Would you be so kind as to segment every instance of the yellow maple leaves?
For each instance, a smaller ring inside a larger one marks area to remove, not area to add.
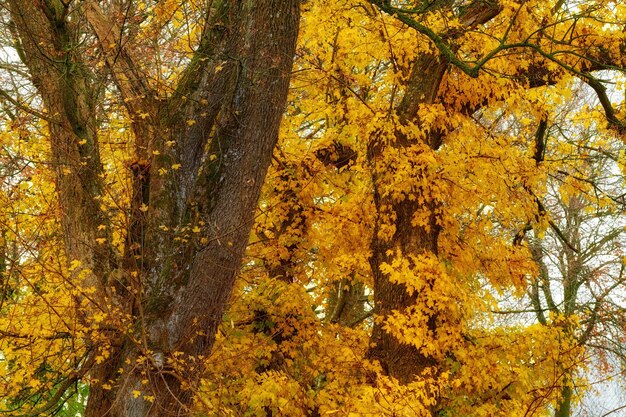
[[[324,415],[428,415],[435,403],[446,415],[509,416],[546,414],[563,384],[563,370],[581,367],[584,351],[573,338],[580,324],[575,316],[551,316],[545,325],[499,322],[494,312],[503,301],[522,302],[538,272],[523,233],[541,238],[555,221],[538,207],[554,178],[563,203],[595,190],[589,180],[593,165],[586,163],[613,146],[598,106],[589,103],[567,111],[579,88],[553,56],[533,57],[526,46],[495,55],[475,79],[453,67],[447,67],[433,103],[419,103],[411,117],[398,115],[414,62],[437,50],[428,39],[367,3],[317,0],[306,2],[288,115],[282,126],[274,167],[268,173],[247,255],[212,356],[199,358],[173,354],[167,365],[181,372],[200,361],[208,363],[208,373],[197,391],[199,412],[238,415],[305,415],[314,411]],[[113,323],[145,350],[146,356],[126,367],[153,366],[140,328],[131,330],[127,314],[99,299],[103,311],[77,317],[76,310],[93,302],[93,290],[78,286],[97,266],[72,259],[65,268],[58,227],[49,213],[55,212],[52,168],[27,164],[20,167],[24,172],[1,190],[3,233],[0,240],[9,261],[0,327],[16,337],[0,340],[2,392],[17,399],[22,392],[38,392],[73,374],[73,363],[82,363],[88,350],[85,340],[106,341],[106,327]],[[574,28],[569,9],[552,15],[549,3],[504,1],[501,12],[490,24],[462,32],[461,9],[424,15],[423,24],[454,39],[455,54],[471,64],[504,42],[533,42],[546,49],[554,39],[572,38],[581,44],[562,45],[557,59],[579,71],[579,52],[605,42],[611,52],[620,45],[613,23],[599,25],[583,18]],[[134,145],[129,118],[113,104],[110,119],[99,133],[108,140],[102,150],[107,191],[96,202],[111,215],[111,224],[97,226],[96,245],[123,253],[140,249],[127,243],[126,227],[133,193],[126,161]],[[372,326],[379,324],[404,345],[417,349],[436,363],[410,383],[402,384],[368,356]],[[198,2],[166,1],[139,5],[147,16],[138,33],[139,39],[169,29],[187,33],[186,39],[167,41],[159,54],[196,38],[198,27],[186,14],[198,10]],[[378,273],[415,302],[393,309],[385,319],[376,312],[373,276]],[[409,202],[418,209],[406,214],[410,228],[425,233],[441,228],[435,248],[402,248],[399,206]],[[155,225],[165,237],[201,245],[211,244],[204,234],[212,225],[192,217],[183,228]],[[2,132],[1,145],[29,160],[47,159],[49,151],[34,140],[24,141],[17,132]],[[182,163],[170,158],[177,141],[167,140],[151,155],[165,163],[156,171],[161,181],[184,172]],[[140,274],[134,269],[110,277],[113,291],[128,291],[141,304]],[[172,93],[166,86],[180,75],[171,58],[171,67],[153,76],[163,95]],[[544,154],[538,156],[537,125],[544,118],[551,125]],[[372,271],[374,243],[389,243],[388,259]],[[597,17],[624,20],[625,9],[618,5],[612,15],[598,4]],[[614,202],[602,197],[589,210],[616,210]],[[158,202],[133,206],[147,216],[159,210]],[[131,396],[153,402],[151,393],[136,389]],[[106,348],[92,357],[98,365],[108,358]],[[189,57],[188,45],[175,54],[181,62]],[[221,74],[229,67],[220,59],[212,70]],[[58,171],[72,176],[74,169],[61,165]],[[569,140],[557,139],[556,130],[566,131]],[[189,119],[185,125],[194,130],[200,121]],[[146,121],[151,116],[143,111],[133,117]],[[221,155],[212,152],[207,158],[217,164]],[[620,169],[624,170],[623,151],[617,152]],[[539,29],[545,19],[553,34]],[[226,247],[240,244],[221,237]],[[140,254],[127,258],[141,263]],[[434,134],[441,143],[427,142]],[[188,265],[171,265],[183,271]]]

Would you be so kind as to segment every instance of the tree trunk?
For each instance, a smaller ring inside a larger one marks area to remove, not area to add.
[[[564,383],[567,384],[562,387],[560,397],[558,401],[557,408],[555,412],[555,417],[571,417],[571,404],[573,396],[573,390],[571,386],[567,385],[569,378],[564,378]]]
[[[440,227],[437,221],[437,201],[432,198],[430,190],[421,188],[413,190],[416,195],[398,197],[389,191],[394,186],[384,178],[386,167],[377,167],[382,162],[385,153],[392,149],[399,150],[403,158],[410,158],[409,147],[417,145],[398,132],[390,145],[383,146],[377,141],[368,150],[370,162],[373,166],[374,201],[378,214],[378,218],[371,246],[372,250],[370,261],[374,279],[374,289],[375,311],[378,316],[386,318],[395,310],[403,311],[415,305],[420,297],[419,293],[410,293],[404,285],[391,282],[386,274],[381,271],[381,264],[391,264],[398,255],[405,256],[429,254],[436,257],[438,252],[437,246]],[[385,374],[395,378],[404,383],[409,383],[424,370],[436,363],[432,357],[421,352],[419,348],[402,342],[394,335],[384,329],[385,321],[375,321],[371,340],[374,344],[368,354],[369,358],[377,360],[382,367]],[[407,90],[398,112],[401,121],[416,121],[418,105],[434,102],[446,65],[437,55],[423,55],[415,61]],[[426,152],[436,150],[440,143],[439,135],[435,132],[423,137],[422,144]],[[427,220],[426,224],[416,226],[413,221],[415,214],[419,211]],[[428,320],[428,330],[434,333],[437,317],[434,313]],[[394,232],[392,237],[380,231],[391,227]],[[419,174],[427,178],[432,174],[419,170]]]
[[[374,324],[368,357],[380,363],[384,375],[393,377],[403,384],[412,382],[427,370],[434,371],[430,376],[436,376],[439,364],[445,352],[435,353],[426,345],[436,343],[439,322],[450,318],[442,317],[439,310],[446,308],[432,303],[432,294],[437,274],[424,274],[419,258],[438,262],[438,241],[441,228],[441,201],[431,182],[437,177],[428,164],[420,164],[418,158],[423,154],[435,154],[443,141],[443,133],[439,128],[424,125],[418,114],[420,107],[435,103],[443,77],[450,64],[444,54],[425,53],[414,58],[401,102],[394,111],[401,127],[394,132],[391,137],[377,137],[370,141],[368,148],[368,159],[372,168],[372,178],[375,205],[378,215],[371,244],[372,253],[370,260],[374,282],[375,312],[379,318]],[[468,5],[460,17],[460,23],[467,28],[482,24],[494,18],[502,10],[497,2],[474,1]],[[387,330],[392,314],[400,314],[406,317],[425,316],[418,331],[430,340],[419,340],[409,343],[402,341],[401,333],[409,329]],[[413,284],[423,290],[414,291],[405,285],[390,281],[390,276],[382,270],[399,259],[406,260],[419,282]],[[410,178],[403,179],[414,184],[408,192],[397,192],[402,188],[388,172],[395,170],[391,163],[410,170]],[[448,52],[455,52],[454,40],[465,31],[459,30],[442,35],[449,44]],[[437,389],[433,387],[432,391],[425,394],[433,396],[431,406],[426,407],[426,412],[434,416],[438,407]],[[382,1],[370,0],[370,2],[391,15],[397,14],[397,10]],[[413,138],[406,137],[409,123],[418,128]],[[451,2],[443,1],[436,6],[442,9],[450,8]],[[391,160],[387,155],[395,155]]]
[[[279,124],[286,100],[299,23],[299,0],[217,1],[210,6],[199,46],[170,98],[165,99],[151,89],[146,70],[136,64],[133,42],[120,39],[124,32],[103,8],[108,4],[88,0],[77,5],[53,0],[9,0],[9,7],[19,40],[18,49],[49,114],[50,139],[57,176],[57,190],[62,212],[61,222],[68,261],[79,260],[83,287],[95,287],[97,296],[88,310],[79,312],[86,327],[97,308],[108,312],[114,305],[133,319],[131,330],[112,327],[98,339],[85,341],[92,346],[92,359],[107,346],[108,358],[89,369],[91,383],[86,416],[122,417],[190,415],[192,400],[204,371],[204,361],[213,347],[216,330],[227,304],[253,222],[253,214],[278,135]],[[86,17],[105,58],[107,68],[128,111],[135,140],[135,154],[129,166],[133,185],[124,253],[117,253],[102,230],[108,230],[109,219],[97,200],[104,194],[95,101],[98,84],[84,59],[78,13]],[[202,230],[195,238],[174,240],[174,235],[195,226]]]

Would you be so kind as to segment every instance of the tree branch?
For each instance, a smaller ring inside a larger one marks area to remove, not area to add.
[[[146,112],[155,117],[153,113],[155,93],[149,85],[144,73],[139,69],[132,56],[127,50],[127,46],[121,40],[122,32],[118,25],[106,18],[96,0],[86,0],[84,4],[85,16],[92,27],[97,37],[107,65],[110,69],[123,100],[132,118],[137,119],[138,114]]]

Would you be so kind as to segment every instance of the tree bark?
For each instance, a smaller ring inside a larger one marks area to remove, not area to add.
[[[385,184],[384,168],[379,172],[376,166],[388,149],[374,142],[368,150],[368,156],[373,168],[374,201],[378,213],[378,217],[371,245],[372,251],[370,262],[374,279],[374,289],[375,311],[377,315],[386,319],[394,310],[402,311],[418,303],[419,293],[411,294],[404,285],[393,283],[381,270],[382,263],[391,264],[399,252],[403,256],[429,254],[437,256],[438,250],[437,243],[440,230],[436,212],[438,202],[431,198],[429,190],[420,189],[415,191],[420,196],[405,196],[399,200],[387,191],[390,184]],[[375,321],[371,339],[374,344],[368,354],[369,358],[377,360],[382,366],[384,373],[397,379],[403,383],[409,383],[424,370],[436,363],[434,359],[422,353],[414,346],[403,343],[384,329],[384,321]],[[401,121],[416,121],[418,105],[432,103],[436,97],[443,74],[447,64],[436,55],[423,55],[415,61],[407,90],[398,112]],[[404,152],[412,143],[399,132],[390,146]],[[440,143],[437,132],[425,137],[424,144],[428,149],[436,150]],[[424,225],[414,225],[413,218],[418,211],[425,214],[428,223]],[[391,224],[396,232],[390,237],[381,233],[381,227],[389,227]],[[428,323],[429,331],[435,331],[436,316],[432,316]],[[421,175],[429,175],[425,171]]]
[[[416,153],[435,153],[442,144],[443,133],[434,127],[422,131],[418,139],[408,137],[398,128],[392,138],[373,138],[368,147],[368,159],[372,168],[372,180],[374,191],[374,201],[378,215],[371,244],[372,253],[370,261],[374,282],[375,312],[380,319],[375,321],[371,338],[372,344],[367,356],[380,364],[383,374],[394,378],[404,385],[413,381],[429,369],[434,369],[436,374],[440,359],[426,352],[416,344],[406,344],[385,328],[390,316],[396,312],[410,316],[414,307],[427,305],[430,291],[435,284],[433,278],[424,278],[424,291],[411,291],[405,285],[392,282],[381,269],[381,265],[391,265],[398,256],[408,259],[421,256],[438,259],[438,243],[441,226],[440,216],[441,202],[431,189],[429,182],[434,176],[427,166],[420,167],[411,162]],[[442,53],[425,53],[416,57],[412,63],[411,72],[405,86],[403,98],[395,110],[399,123],[404,126],[411,123],[418,127],[423,125],[418,114],[419,107],[437,102],[440,87],[444,74],[451,64],[441,50]],[[389,179],[389,168],[384,155],[392,151],[403,161],[413,165],[416,177],[415,182],[424,184],[411,190],[412,194],[399,196],[393,192],[394,186]],[[467,28],[482,24],[494,18],[501,10],[499,3],[478,1],[469,4],[459,21]],[[429,311],[423,332],[435,340],[440,318],[436,305]],[[465,31],[458,30],[444,35],[445,40],[450,41],[449,52],[455,52],[454,40]],[[373,4],[392,15],[397,14],[385,1],[369,0]],[[438,407],[437,389],[432,389],[433,405],[426,408],[428,413],[435,415]],[[445,1],[437,4],[442,10],[451,5]],[[423,222],[414,222],[417,213]]]
[[[193,397],[204,371],[204,360],[212,350],[216,330],[226,307],[253,222],[253,214],[276,141],[287,94],[299,23],[299,0],[217,1],[209,8],[199,46],[170,98],[160,97],[148,82],[146,69],[140,67],[135,58],[137,46],[123,40],[121,26],[102,9],[107,4],[88,0],[78,5],[54,0],[8,0],[8,5],[17,33],[17,47],[50,116],[50,139],[56,171],[57,191],[62,211],[61,221],[68,261],[80,260],[84,287],[95,287],[98,304],[82,314],[86,326],[95,307],[106,310],[115,304],[134,319],[131,331],[119,328],[107,330],[111,345],[108,359],[90,369],[91,384],[86,416],[150,416],[189,415]],[[104,56],[107,69],[127,109],[135,139],[135,154],[129,168],[133,185],[124,253],[117,253],[108,241],[101,243],[109,221],[98,200],[104,194],[96,117],[97,84],[80,48],[83,28],[77,25],[77,13],[85,17]],[[184,243],[171,235],[194,225],[202,226],[198,237]],[[94,344],[92,357],[98,351],[97,340]]]
[[[108,225],[108,219],[99,206],[98,200],[103,194],[95,113],[94,92],[91,84],[89,70],[83,66],[72,43],[76,26],[66,20],[62,10],[54,9],[38,1],[28,1],[10,0],[9,5],[12,18],[20,37],[16,44],[18,52],[31,72],[33,82],[54,122],[49,124],[52,160],[56,173],[56,186],[60,204],[60,221],[69,262],[78,260],[81,266],[74,271],[90,270],[81,284],[85,287],[92,287],[98,290],[97,296],[104,297],[103,289],[111,268],[107,247],[95,245],[95,239],[103,235],[97,230],[100,224]]]

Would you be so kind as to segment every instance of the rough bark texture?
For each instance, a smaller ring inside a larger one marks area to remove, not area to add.
[[[381,272],[381,264],[386,263],[391,264],[398,251],[404,256],[429,254],[438,257],[438,240],[441,229],[438,219],[439,202],[431,196],[429,190],[421,189],[415,190],[416,195],[402,199],[385,192],[384,167],[378,167],[386,151],[392,148],[407,158],[411,157],[408,151],[411,146],[415,146],[417,140],[408,138],[398,131],[393,138],[374,138],[368,149],[368,158],[373,168],[374,202],[379,215],[371,244],[372,254],[370,260],[374,281],[375,313],[384,320],[375,322],[371,338],[373,346],[368,353],[368,357],[379,362],[385,374],[395,378],[405,384],[413,381],[428,368],[438,365],[436,359],[421,352],[417,347],[403,343],[384,329],[385,320],[394,310],[401,311],[420,303],[421,293],[410,294],[405,286],[390,282],[388,277]],[[436,103],[443,76],[450,64],[443,53],[426,53],[414,58],[406,85],[403,98],[395,111],[400,122],[421,125],[418,114],[419,106]],[[469,4],[459,21],[467,28],[483,24],[496,16],[501,9],[497,2],[478,1]],[[442,134],[436,129],[431,129],[420,139],[426,150],[436,152],[443,142]],[[453,52],[457,49],[453,42],[465,31],[457,30],[442,35],[449,44],[447,52]],[[438,315],[435,311],[427,321],[428,330],[436,335]],[[398,13],[384,2],[370,0],[376,6],[393,15]],[[395,229],[394,235],[390,238],[379,233],[381,226],[390,225]],[[414,215],[419,212],[426,220],[426,225],[414,225]],[[450,2],[442,1],[437,6],[444,9],[450,6]],[[436,415],[437,403],[429,410]],[[429,177],[429,173],[420,171],[419,176]],[[431,286],[435,283],[427,282]]]
[[[51,9],[36,2],[9,1],[13,21],[21,34],[17,48],[20,55],[30,69],[33,80],[53,121],[49,125],[53,162],[56,172],[56,185],[60,203],[61,225],[69,260],[79,260],[83,267],[91,269],[95,274],[89,274],[83,285],[101,289],[110,267],[106,249],[96,247],[93,243],[98,235],[97,225],[107,223],[96,199],[102,195],[103,185],[99,175],[101,171],[96,126],[92,87],[90,83],[88,69],[81,65],[75,49],[71,47],[76,28],[60,10]]]
[[[398,248],[403,255],[419,255],[427,252],[437,255],[437,244],[440,228],[436,221],[436,202],[425,196],[426,204],[420,204],[417,199],[405,199],[398,201],[390,196],[383,196],[380,189],[382,185],[375,169],[373,178],[374,192],[374,200],[379,216],[371,246],[372,254],[370,262],[374,278],[375,311],[379,316],[386,317],[394,310],[402,310],[415,304],[420,294],[409,294],[405,286],[390,282],[387,276],[381,272],[381,264],[386,263],[391,264]],[[383,323],[377,322],[374,326],[372,340],[375,346],[370,349],[368,357],[379,361],[385,373],[405,383],[410,382],[426,368],[435,364],[433,359],[421,353],[416,347],[403,343],[383,329]],[[424,55],[417,59],[413,65],[412,72],[405,96],[399,107],[398,113],[402,121],[416,121],[418,105],[422,103],[432,103],[437,93],[446,66],[437,55]],[[395,233],[391,240],[381,236],[378,232],[381,224],[388,221],[383,212],[393,212]],[[413,226],[413,215],[419,210],[428,212],[428,226]],[[374,164],[386,150],[375,143],[369,149],[369,160]],[[427,146],[436,149],[440,143],[439,135],[434,132],[426,137]],[[391,146],[403,149],[411,145],[406,138],[398,134]],[[430,330],[435,331],[435,316],[429,322]]]
[[[159,97],[151,88],[145,71],[136,62],[133,42],[124,42],[124,32],[112,17],[115,4],[87,0],[76,4],[54,0],[8,0],[8,5],[15,28],[17,47],[50,116],[50,141],[57,173],[57,190],[62,213],[61,220],[68,260],[77,260],[91,270],[81,285],[96,287],[100,305],[91,307],[107,309],[109,303],[119,306],[135,319],[133,335],[112,329],[109,359],[91,369],[92,385],[85,415],[119,417],[189,415],[192,399],[203,372],[202,357],[208,356],[213,345],[215,333],[229,298],[253,221],[253,214],[276,141],[280,120],[286,100],[299,23],[299,0],[260,0],[252,2],[225,0],[212,2],[196,53],[170,98]],[[109,223],[97,200],[103,193],[97,131],[95,96],[99,86],[80,53],[85,20],[92,31],[88,38],[100,47],[110,75],[129,113],[135,138],[135,156],[130,168],[133,185],[124,253],[118,255],[109,244],[96,244],[96,239],[106,237],[98,226]],[[158,227],[165,225],[172,234],[193,223],[204,227],[196,240],[182,244]],[[160,176],[158,171],[177,163],[181,168]],[[178,369],[170,360],[182,360],[191,365]],[[105,391],[100,384],[110,382],[114,388]],[[140,367],[136,360],[142,356],[147,358]]]

